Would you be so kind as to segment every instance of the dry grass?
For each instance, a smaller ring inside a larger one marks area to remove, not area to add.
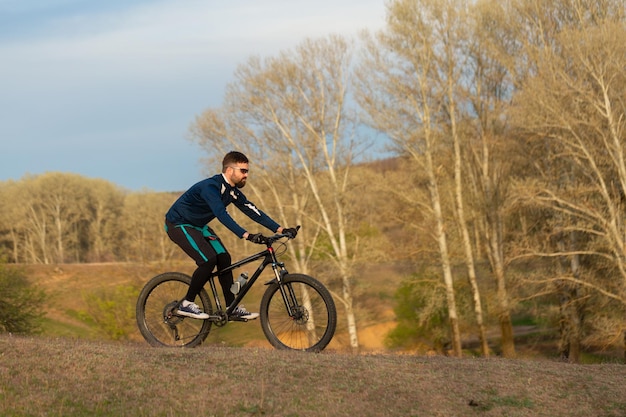
[[[109,290],[121,285],[132,285],[139,289],[152,277],[166,271],[179,271],[189,274],[193,273],[194,265],[190,262],[173,262],[165,264],[108,263],[100,264],[27,265],[21,266],[28,277],[47,293],[47,298],[45,306],[47,320],[43,328],[44,335],[52,337],[75,337],[93,339],[102,339],[103,335],[79,318],[79,313],[87,310],[86,295]],[[378,300],[366,299],[367,310],[359,317],[360,330],[359,339],[362,350],[384,350],[383,338],[393,325],[393,317],[391,297],[400,279],[398,274],[390,274],[389,268],[384,268],[386,272],[384,283],[378,281],[380,266],[370,271],[373,278],[367,280],[382,287],[369,286],[368,290],[374,293]],[[208,339],[209,343],[225,343],[231,346],[270,347],[257,323],[249,326],[227,326],[221,329],[213,328]],[[349,338],[344,324],[343,309],[339,308],[339,329],[330,345],[336,349],[349,349]],[[257,311],[264,288],[262,278],[243,302],[249,310]],[[135,325],[133,315],[129,338],[133,341],[144,341]],[[387,292],[384,302],[380,302],[380,295],[383,290]]]
[[[624,393],[626,366],[617,364],[589,365],[574,365],[548,361],[431,357],[386,354],[364,355],[341,354],[330,351],[318,354],[279,351],[268,349],[206,346],[195,349],[153,349],[144,344],[101,342],[71,339],[1,335],[0,340],[0,416],[282,416],[334,416],[569,416],[626,416],[626,397]]]

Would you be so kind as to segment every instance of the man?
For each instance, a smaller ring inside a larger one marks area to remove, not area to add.
[[[245,186],[249,169],[249,159],[241,152],[232,151],[226,154],[222,163],[222,173],[196,183],[177,199],[165,215],[165,228],[170,239],[182,248],[197,263],[197,269],[193,272],[191,283],[185,298],[178,307],[178,314],[199,319],[209,318],[193,301],[206,283],[215,266],[219,271],[231,264],[231,256],[207,223],[216,218],[226,227],[240,238],[244,238],[254,243],[264,243],[262,234],[251,234],[233,220],[225,208],[232,203],[254,221],[274,232],[288,234],[293,238],[297,233],[296,228],[283,228],[248,200],[240,190]],[[218,276],[224,294],[226,307],[234,301],[235,296],[229,291],[233,281],[233,275],[230,271]],[[228,319],[256,319],[260,314],[248,312],[241,304],[234,310]]]

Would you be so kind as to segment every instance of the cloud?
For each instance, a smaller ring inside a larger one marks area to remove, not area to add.
[[[384,0],[344,1],[254,0],[109,0],[101,2],[90,0],[0,0],[0,55],[4,61],[0,68],[0,78],[4,80],[0,104],[0,133],[6,158],[23,161],[19,166],[11,167],[11,160],[0,167],[0,178],[19,178],[25,171],[35,173],[46,168],[93,174],[85,170],[96,167],[83,162],[87,158],[116,154],[121,145],[134,151],[132,155],[121,155],[116,159],[133,157],[139,149],[146,149],[144,157],[183,160],[195,171],[199,153],[190,151],[185,138],[189,123],[208,106],[219,106],[224,89],[237,65],[244,63],[252,55],[269,56],[297,45],[306,37],[315,38],[335,33],[351,35],[362,29],[377,29],[384,24]],[[188,158],[175,153],[171,148],[187,150]],[[96,176],[106,177],[105,164]],[[146,161],[147,165],[158,169],[158,163]],[[30,152],[30,149],[45,149],[45,152]]]
[[[355,34],[359,29],[377,27],[382,24],[385,10],[381,1],[360,2],[356,1],[294,1],[266,0],[258,3],[247,0],[224,1],[188,0],[141,3],[121,10],[116,8],[95,13],[80,10],[60,16],[53,16],[41,25],[48,29],[35,38],[27,37],[13,41],[5,39],[2,43],[3,52],[12,52],[14,57],[21,48],[23,54],[46,60],[61,60],[99,62],[115,59],[123,60],[133,56],[145,56],[154,60],[168,61],[168,59],[196,54],[207,56],[223,54],[230,47],[238,45],[244,55],[258,50],[257,45],[272,43],[280,47],[288,46],[305,37],[323,36],[332,33]]]
[[[187,80],[200,82],[217,78],[226,79],[238,64],[244,62],[251,54],[271,54],[293,46],[305,37],[315,37],[337,32],[351,34],[360,29],[382,22],[383,7],[362,2],[300,1],[267,0],[263,2],[187,0],[141,3],[125,9],[115,9],[95,12],[80,9],[75,12],[49,18],[46,22],[47,32],[38,37],[11,40],[0,42],[0,52],[6,65],[0,66],[0,77],[10,81],[8,95],[29,96],[47,94],[57,97],[105,93],[121,88],[150,91],[150,87]]]

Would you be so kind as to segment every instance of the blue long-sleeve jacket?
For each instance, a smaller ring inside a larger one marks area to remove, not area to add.
[[[232,203],[251,219],[274,232],[281,226],[249,201],[239,188],[231,186],[220,173],[214,176],[201,181],[192,186],[176,200],[166,214],[166,220],[174,224],[189,224],[201,228],[216,218],[237,236],[242,238],[246,230],[236,223],[225,208]]]

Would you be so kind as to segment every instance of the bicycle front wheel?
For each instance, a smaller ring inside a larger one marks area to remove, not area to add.
[[[269,285],[261,301],[260,314],[261,326],[267,339],[275,348],[308,351],[322,351],[328,344],[334,335],[336,327],[336,308],[330,292],[317,280],[307,275],[299,274],[286,274],[280,285],[276,282]]]
[[[169,272],[157,276],[151,279],[142,290],[137,301],[136,310],[136,318],[139,329],[145,340],[152,346],[181,347],[194,347],[202,343],[208,335],[212,324],[210,320],[201,320],[175,315],[178,304],[186,294],[192,278],[179,272]],[[212,315],[212,306],[207,292],[203,288],[195,302],[201,306],[204,312]]]

